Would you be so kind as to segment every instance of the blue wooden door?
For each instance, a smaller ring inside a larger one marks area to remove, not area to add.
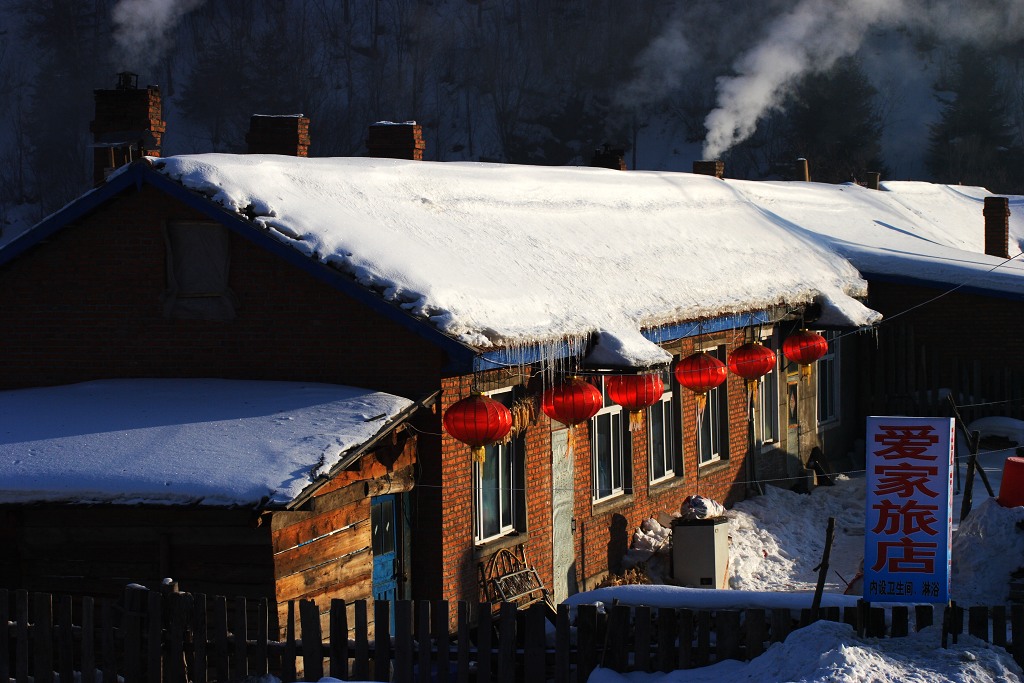
[[[397,511],[396,496],[392,494],[371,498],[371,519],[373,562],[373,596],[375,600],[388,600],[393,601],[397,599],[398,557]]]

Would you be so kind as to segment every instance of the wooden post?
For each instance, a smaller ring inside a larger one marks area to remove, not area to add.
[[[256,677],[262,677],[269,672],[269,603],[268,599],[264,597],[259,600],[257,608],[257,629],[254,653],[256,658],[254,662],[255,668],[254,673]]]
[[[167,635],[167,654],[164,660],[163,679],[170,682],[185,680],[184,654],[185,652],[184,643],[185,625],[187,618],[185,599],[189,596],[181,593],[167,593],[168,624]],[[83,674],[83,680],[87,680]]]
[[[122,628],[124,635],[124,676],[126,683],[142,683],[142,668],[141,651],[142,635],[141,631],[142,611],[145,589],[139,586],[129,585],[125,591],[125,610],[122,621]]]
[[[571,670],[571,657],[570,652],[571,644],[569,605],[559,604],[557,608],[556,625],[555,678],[556,683],[569,683]]]
[[[20,589],[15,591],[16,641],[15,675],[17,683],[27,683],[29,678],[29,657],[30,653],[29,638],[29,600],[28,591]]]
[[[545,636],[546,624],[545,611],[549,608],[545,605],[536,603],[527,608],[525,616],[524,651],[524,681],[542,681],[546,680],[545,663],[545,656],[546,640]]]
[[[577,681],[586,681],[597,666],[596,653],[597,607],[591,604],[585,605],[580,604],[577,608],[577,646],[578,650]]]
[[[492,621],[491,604],[487,602],[481,602],[478,607],[477,664],[478,680],[489,681],[492,673]]]
[[[835,526],[835,517],[829,517],[826,532],[825,544],[821,561],[817,567],[818,573],[816,586],[811,608],[811,621],[817,621],[822,597],[823,589],[829,566],[830,553],[833,542]]]
[[[761,655],[764,651],[764,644],[766,637],[766,614],[764,609],[760,608],[748,608],[745,612],[746,638],[746,653],[745,660],[749,661]]]
[[[726,659],[740,659],[740,612],[736,610],[718,610],[716,615],[717,619],[717,625],[716,656],[715,661],[720,662]]]
[[[33,661],[34,665],[34,683],[53,683],[54,679],[53,662],[53,635],[52,598],[50,594],[40,593],[32,593],[32,621],[33,625],[32,642],[34,653]]]
[[[194,605],[193,614],[193,665],[190,678],[196,683],[206,683],[208,667],[207,652],[208,636],[207,613],[207,596],[203,594],[197,594],[193,596]]]
[[[457,667],[457,674],[456,679],[458,683],[468,683],[469,677],[469,665],[471,644],[470,639],[470,620],[469,603],[460,600],[457,604],[457,612],[458,630],[457,634],[458,642]]]
[[[677,657],[675,644],[677,634],[675,610],[667,607],[660,607],[657,613],[657,670],[667,672],[675,670]]]
[[[82,600],[82,637],[81,676],[83,681],[95,682],[96,678],[96,660],[95,645],[96,641],[95,616],[95,601],[93,597],[85,596]],[[7,624],[7,604],[6,591],[0,591],[0,624]],[[0,647],[0,660],[6,653],[8,638],[4,637]],[[9,678],[6,668],[0,668],[0,681],[7,681]],[[6,636],[6,628],[3,633]]]
[[[56,640],[59,651],[57,655],[58,672],[62,681],[72,681],[74,677],[73,647],[72,604],[71,595],[61,595],[58,601],[56,623]]]
[[[450,604],[447,600],[433,604],[432,617],[432,624],[433,640],[437,645],[437,656],[436,661],[437,679],[438,683],[447,683],[450,677],[450,650],[451,646],[450,637],[449,617]],[[431,646],[431,639],[428,637],[425,643],[420,643],[420,647],[424,649],[429,653]]]
[[[247,601],[245,597],[239,596],[235,598],[234,619],[234,626],[231,640],[233,644],[233,663],[231,670],[235,679],[247,678],[249,674],[247,640],[248,642],[247,613]]]
[[[349,675],[348,660],[348,638],[347,607],[344,599],[332,599],[330,611],[330,676],[340,680],[347,680]]]
[[[651,672],[651,608],[647,606],[636,606],[634,610],[634,656],[635,670],[643,672]]]
[[[415,617],[416,621],[415,638],[417,644],[418,680],[423,681],[429,681],[431,676],[431,654],[432,646],[430,625],[431,621],[431,602],[427,600],[420,600],[415,603]]]
[[[159,591],[148,591],[146,615],[147,621],[146,674],[146,678],[149,683],[161,683],[163,639],[163,597]]]
[[[502,602],[500,607],[499,618],[499,643],[497,672],[499,681],[503,683],[514,683],[516,676],[515,666],[516,638],[516,615],[517,609],[514,604]]]
[[[413,625],[412,600],[396,600],[394,606],[394,644],[395,648],[394,661],[394,681],[413,681]],[[306,677],[310,680],[319,680],[319,678]]]
[[[217,677],[217,681],[229,680],[229,650],[227,608],[227,599],[223,596],[213,596],[212,623],[213,633],[211,639],[213,643],[213,667]]]
[[[304,672],[304,679],[312,681],[319,681],[323,676],[323,663],[322,636],[319,610],[314,600],[300,600],[299,604],[302,641],[302,657]]]
[[[391,661],[390,616],[390,600],[374,600],[374,625],[375,629],[374,646],[374,681],[387,681],[391,679],[390,665]]]
[[[354,649],[355,654],[352,671],[352,677],[358,680],[364,680],[368,677],[369,663],[368,628],[367,604],[365,600],[359,600],[354,603],[355,638]]]

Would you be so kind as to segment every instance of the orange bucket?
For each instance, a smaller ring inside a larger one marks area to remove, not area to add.
[[[1006,507],[1024,506],[1024,457],[1008,457],[1005,461],[998,499],[999,504]]]

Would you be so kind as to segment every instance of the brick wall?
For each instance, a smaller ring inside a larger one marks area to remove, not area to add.
[[[129,193],[0,268],[0,388],[7,389],[123,377],[210,377],[331,382],[374,388],[414,398],[435,390],[443,355],[417,335],[383,317],[239,235],[230,232],[230,285],[240,303],[235,321],[178,320],[164,317],[162,300],[166,287],[166,254],[163,230],[165,220],[203,219],[191,209],[146,186],[139,192]]]

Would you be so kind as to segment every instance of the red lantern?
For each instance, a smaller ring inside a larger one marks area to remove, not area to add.
[[[769,372],[775,367],[776,359],[775,352],[756,341],[739,346],[729,355],[728,364],[729,370],[747,380],[756,380]]]
[[[675,376],[680,385],[698,394],[704,394],[722,384],[727,379],[727,368],[722,361],[706,352],[697,352],[679,361],[674,370]]]
[[[512,418],[510,410],[499,402],[481,394],[475,394],[454,404],[446,411],[443,419],[444,427],[452,437],[470,445],[473,458],[476,462],[485,462],[485,447],[500,441],[509,434],[512,424]]]
[[[770,349],[757,342],[753,342],[739,346],[729,355],[728,362],[729,370],[745,379],[748,391],[756,398],[757,380],[775,367],[776,361],[776,354]]]
[[[574,426],[590,419],[603,407],[603,398],[601,392],[591,384],[578,378],[571,378],[561,384],[545,391],[542,398],[542,411],[551,418],[570,426]]]
[[[630,426],[631,431],[638,427],[642,423],[641,418],[642,411],[658,402],[664,393],[664,384],[660,374],[642,374],[638,375],[614,375],[607,378],[605,384],[609,398],[629,412]]]
[[[802,366],[801,373],[804,377],[808,377],[810,373],[810,368],[812,364],[828,352],[828,342],[824,336],[802,328],[788,337],[783,343],[782,349],[786,358]]]

